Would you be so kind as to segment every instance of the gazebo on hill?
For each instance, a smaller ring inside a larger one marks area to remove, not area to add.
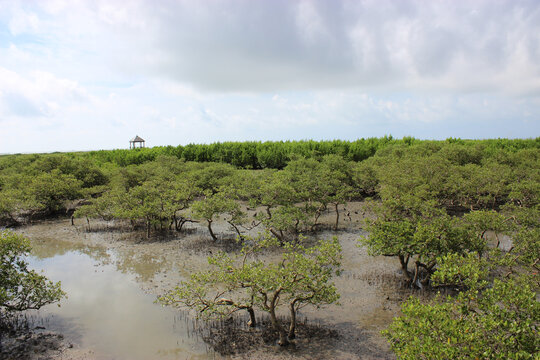
[[[139,147],[138,145],[139,148],[144,148],[145,146],[145,140],[140,137],[137,135],[136,137],[129,141],[130,145],[130,149],[133,149],[137,147],[137,145],[138,143]]]

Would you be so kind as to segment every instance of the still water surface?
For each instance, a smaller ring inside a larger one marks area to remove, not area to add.
[[[156,296],[145,294],[135,280],[135,275],[119,271],[115,265],[114,255],[101,248],[67,248],[60,243],[52,241],[34,243],[34,252],[29,259],[31,267],[38,270],[43,270],[45,275],[54,281],[61,281],[63,290],[68,294],[68,298],[63,300],[60,305],[50,305],[43,308],[36,315],[39,322],[43,322],[48,330],[62,332],[68,341],[81,348],[91,350],[97,359],[205,359],[219,357],[206,347],[200,338],[190,333],[192,324],[190,319],[176,310],[153,303]]]

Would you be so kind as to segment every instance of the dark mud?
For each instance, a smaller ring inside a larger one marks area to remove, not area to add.
[[[266,349],[266,351],[271,352],[276,351],[280,346],[278,345],[279,335],[273,328],[269,318],[259,318],[257,326],[253,328],[246,325],[246,319],[239,317],[234,317],[223,320],[209,323],[199,329],[198,331],[202,338],[217,352],[222,355],[241,355],[258,350]],[[339,338],[340,334],[338,330],[330,328],[319,323],[312,323],[306,319],[297,322],[296,335],[298,339],[309,339],[309,341],[315,343],[320,347],[324,344],[334,343]],[[305,345],[304,340],[292,340],[290,345],[283,347],[282,351],[297,352]],[[281,319],[282,325],[287,329],[289,325],[287,319]]]
[[[0,317],[0,359],[9,360],[28,360],[35,359],[50,360],[55,359],[67,348],[72,347],[72,344],[64,340],[64,335],[56,333],[44,331],[44,327],[35,325],[32,320],[23,315],[12,315],[2,314]]]

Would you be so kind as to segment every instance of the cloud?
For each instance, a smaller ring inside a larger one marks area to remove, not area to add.
[[[137,1],[132,2],[101,0],[94,2],[35,2],[40,11],[24,10],[25,6],[18,6],[11,20],[17,33],[24,31],[41,35],[45,32],[63,44],[72,44],[88,54],[91,61],[97,53],[108,67],[127,76],[150,76],[172,79],[204,91],[226,92],[241,91],[245,92],[340,88],[345,87],[369,89],[384,86],[421,91],[496,91],[517,94],[539,93],[540,84],[540,12],[536,1],[429,1],[416,0],[402,1],[304,0],[300,1],[228,0],[203,2],[163,0],[159,2]]]
[[[9,148],[19,151],[63,150],[123,147],[137,133],[153,145],[255,139],[351,138],[389,134],[444,138],[449,136],[472,137],[536,136],[540,129],[540,6],[536,0],[461,1],[387,0],[224,0],[202,1],[178,0],[94,0],[0,0],[0,116],[3,153]],[[46,137],[50,143],[35,141]]]
[[[190,83],[198,88],[216,91],[268,91],[298,89],[326,89],[346,87],[368,88],[385,86],[422,91],[440,90],[495,91],[523,94],[538,91],[540,76],[540,12],[535,1],[428,2],[422,1],[313,1],[292,3],[285,1],[255,1],[185,2],[168,3],[168,12],[156,12],[152,16],[160,25],[153,33],[152,50],[157,54],[146,65],[157,74]]]
[[[75,82],[70,80],[57,78],[52,74],[40,71],[34,71],[25,76],[1,67],[0,68],[0,111],[0,116],[5,118],[10,117],[52,117],[60,111],[65,111],[66,108],[73,108],[93,101],[92,97],[82,88]]]
[[[21,11],[18,9],[13,12],[11,19],[8,24],[9,29],[12,34],[16,36],[23,33],[30,32],[35,32],[39,27],[39,19],[37,15],[33,13],[29,13]]]

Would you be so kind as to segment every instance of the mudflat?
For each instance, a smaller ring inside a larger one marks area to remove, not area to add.
[[[150,353],[161,359],[210,358],[221,358],[220,352],[233,359],[395,359],[380,332],[398,315],[400,302],[409,295],[411,290],[403,288],[398,263],[390,258],[368,256],[366,249],[358,246],[358,239],[367,233],[361,229],[366,212],[362,202],[353,202],[340,209],[341,217],[338,231],[331,230],[336,217],[332,210],[325,212],[321,218],[322,230],[307,234],[307,241],[337,236],[343,248],[343,273],[334,279],[341,296],[339,305],[331,305],[318,309],[307,307],[301,310],[299,331],[293,347],[281,348],[273,343],[270,336],[264,336],[264,328],[250,332],[242,328],[243,314],[233,321],[210,326],[194,319],[196,314],[186,310],[166,308],[167,313],[153,312],[162,306],[153,303],[153,299],[172,289],[192,272],[207,268],[207,257],[219,251],[238,251],[234,233],[225,221],[216,221],[213,225],[220,240],[213,242],[204,224],[188,223],[182,231],[158,233],[148,240],[144,231],[136,232],[121,221],[109,222],[81,219],[76,219],[74,225],[67,219],[44,221],[16,229],[30,239],[33,247],[32,264],[37,268],[42,266],[53,281],[62,280],[62,263],[80,270],[80,277],[97,280],[102,272],[105,281],[112,281],[112,290],[128,282],[130,289],[120,289],[118,294],[104,286],[108,298],[124,304],[121,308],[130,309],[130,302],[140,296],[145,307],[134,307],[139,310],[112,321],[121,322],[128,317],[145,317],[141,312],[152,313],[150,318],[159,320],[136,323],[130,327],[144,327],[153,334],[164,332],[159,338],[148,338],[144,348],[156,346]],[[97,330],[116,325],[107,320],[90,325],[86,315],[70,313],[70,321],[76,324],[77,336],[70,334],[70,327],[54,326],[55,322],[62,323],[62,310],[79,297],[88,302],[99,293],[98,286],[92,288],[94,280],[88,280],[80,294],[68,294],[67,303],[53,312],[47,307],[32,316],[40,319],[52,318],[50,327],[33,331],[58,336],[57,345],[39,352],[30,351],[12,358],[41,359],[101,359],[106,358],[133,359],[124,349],[136,348],[143,341],[121,328],[110,333],[125,332],[126,336],[112,341],[84,331],[94,325]],[[110,315],[102,314],[104,319],[112,319],[119,308],[106,309],[103,305],[103,312],[111,311]],[[176,348],[161,343],[169,335],[176,341]],[[258,210],[247,210],[250,217]],[[271,257],[276,255],[269,252],[266,256]],[[170,326],[170,334],[165,334]]]

